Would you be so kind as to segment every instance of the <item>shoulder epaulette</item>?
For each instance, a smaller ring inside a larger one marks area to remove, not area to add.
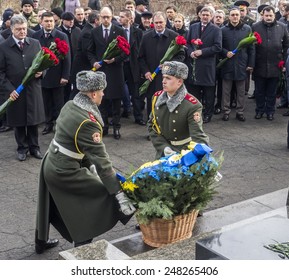
[[[198,100],[193,96],[187,93],[185,96],[185,99],[192,103],[193,104],[197,104],[198,102]]]
[[[159,91],[158,91],[153,95],[156,96],[160,96],[163,92],[163,90]]]
[[[88,112],[90,120],[94,122],[98,122],[97,121],[92,113]]]

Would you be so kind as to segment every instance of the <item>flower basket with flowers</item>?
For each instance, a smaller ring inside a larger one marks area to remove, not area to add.
[[[284,60],[280,60],[278,64],[279,72],[279,79],[276,92],[276,98],[281,98],[279,97],[286,96],[287,98],[287,82],[285,73],[287,72],[283,71],[284,70],[285,64]]]
[[[223,158],[221,154],[217,160],[211,155],[212,149],[206,145],[190,142],[188,149],[152,162],[147,162],[134,172],[126,179],[120,176],[122,188],[137,209],[136,216],[142,230],[144,242],[152,246],[158,247],[162,245],[175,242],[191,236],[193,227],[198,211],[204,208],[211,200],[215,193],[216,181],[220,179],[222,175],[218,172]],[[163,235],[157,240],[145,233],[148,227],[154,228],[151,232]],[[174,233],[169,230],[174,228]],[[166,227],[163,226],[166,222]],[[180,235],[176,234],[177,231]]]
[[[124,54],[129,55],[130,53],[130,45],[126,39],[127,38],[125,38],[121,36],[117,36],[117,38],[112,40],[108,46],[105,52],[102,57],[101,61],[98,62],[98,64],[103,65],[104,60],[112,59],[113,58],[120,55],[122,53],[126,53]],[[96,68],[92,68],[93,71],[96,71]]]
[[[198,50],[203,43],[201,39],[197,38],[199,39],[193,39],[191,40],[191,44],[194,45],[195,49]],[[196,61],[194,60],[197,58],[193,58],[192,61],[192,65],[191,63],[192,69],[192,80],[195,81],[195,65]]]
[[[238,43],[237,48],[232,51],[233,54],[235,54],[242,49],[252,44],[256,44],[260,45],[262,43],[262,39],[259,33],[257,32],[253,32],[255,33],[250,33],[247,37],[243,39]],[[217,68],[221,68],[229,58],[227,57],[223,59],[217,64]]]
[[[161,71],[161,65],[166,61],[168,61],[172,59],[186,44],[186,39],[182,36],[178,35],[175,39],[174,38],[171,42],[166,52],[163,57],[160,61],[159,65],[154,71],[151,76],[153,81],[154,79],[159,72]],[[152,81],[148,80],[146,80],[141,86],[139,89],[139,94],[141,95],[147,92],[149,86]]]
[[[50,47],[42,47],[40,51],[36,55],[32,62],[32,63],[22,81],[15,91],[19,94],[23,91],[26,84],[34,78],[37,72],[41,72],[59,63],[59,59],[63,59],[67,54],[69,50],[69,47],[66,41],[56,38],[54,42],[51,42]],[[0,107],[0,116],[5,113],[7,107],[15,100],[8,98]]]

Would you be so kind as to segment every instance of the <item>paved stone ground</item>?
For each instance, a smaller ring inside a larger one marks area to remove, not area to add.
[[[235,119],[235,113],[234,108],[231,114],[231,119],[227,122],[223,122],[220,115],[214,116],[211,122],[203,126],[210,139],[211,146],[216,152],[223,150],[225,159],[221,171],[223,178],[218,189],[218,193],[208,206],[206,211],[218,208],[261,195],[288,187],[289,177],[289,168],[287,142],[287,126],[288,118],[282,116],[286,109],[277,110],[274,121],[270,122],[264,118],[260,120],[254,120],[254,100],[248,100],[245,115],[247,120],[243,123]],[[16,146],[12,131],[0,134],[0,188],[1,192],[0,201],[0,259],[4,260],[35,259],[58,259],[58,252],[72,248],[72,244],[63,240],[55,230],[51,227],[51,237],[60,238],[60,246],[37,256],[34,252],[34,232],[37,196],[37,184],[40,161],[30,157],[24,162],[19,162],[16,158],[15,150]],[[154,150],[151,143],[146,140],[146,128],[136,125],[132,118],[122,120],[123,126],[121,130],[122,137],[118,142],[110,135],[104,139],[109,154],[116,170],[124,174],[128,173],[143,163],[154,159]],[[119,223],[112,230],[95,239],[113,240],[136,232],[134,228],[136,222],[133,218],[125,227]],[[53,136],[49,135],[44,136],[40,135],[41,152],[45,152]],[[41,125],[39,132],[43,129]]]

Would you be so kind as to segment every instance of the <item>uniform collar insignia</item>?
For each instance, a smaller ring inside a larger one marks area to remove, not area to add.
[[[103,126],[104,126],[104,123],[97,105],[93,104],[89,97],[84,94],[83,94],[80,92],[74,97],[73,102],[74,104],[84,110],[93,115],[98,122]],[[91,117],[90,118],[91,120]]]

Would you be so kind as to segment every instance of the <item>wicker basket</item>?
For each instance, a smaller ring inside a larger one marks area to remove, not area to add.
[[[153,219],[150,223],[146,225],[144,224],[140,224],[140,228],[142,232],[143,241],[147,244],[152,247],[160,247],[164,245],[174,243],[191,237],[194,225],[198,214],[198,210],[194,210],[187,214],[176,216],[170,220],[161,219],[157,218]]]

